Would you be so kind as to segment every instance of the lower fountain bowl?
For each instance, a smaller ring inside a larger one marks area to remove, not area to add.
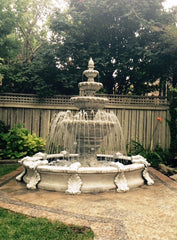
[[[44,159],[44,156],[35,155],[32,157],[26,157],[20,161],[24,167],[24,171],[16,178],[19,181],[24,181],[28,189],[36,189],[36,188],[54,191],[64,192],[70,194],[90,193],[110,191],[125,192],[133,188],[138,187],[146,183],[149,185],[153,185],[153,180],[149,177],[146,161],[141,158],[138,162],[137,160],[133,163],[125,165],[119,162],[110,161],[109,166],[100,166],[102,165],[91,167],[82,167],[80,163],[76,161],[67,166],[51,165],[47,159]],[[47,155],[48,160],[54,156]],[[112,161],[114,158],[112,155]]]

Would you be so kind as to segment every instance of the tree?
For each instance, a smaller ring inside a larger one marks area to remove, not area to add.
[[[109,93],[113,92],[126,94],[130,92],[134,94],[144,94],[151,90],[149,83],[153,83],[155,80],[160,79],[160,88],[163,93],[168,79],[172,82],[173,87],[175,86],[177,77],[177,70],[176,53],[177,45],[176,40],[177,34],[175,22],[176,22],[176,11],[170,12],[165,12],[162,6],[162,0],[90,0],[68,0],[69,7],[63,12],[58,9],[52,14],[51,10],[52,6],[49,0],[28,0],[9,0],[0,3],[0,11],[1,15],[0,28],[2,34],[0,37],[0,77],[3,78],[3,85],[0,91],[17,92],[36,93],[40,95],[65,94],[78,94],[78,83],[82,78],[82,72],[86,69],[89,58],[92,57],[95,62],[95,68],[100,71],[99,81],[103,82],[104,88],[102,91]],[[49,40],[49,31],[48,26],[49,22],[51,39]],[[50,20],[47,18],[51,15]]]
[[[1,35],[0,40],[0,54],[1,58],[4,58],[5,62],[9,64],[16,62],[20,62],[21,63],[29,61],[30,62],[34,55],[36,51],[40,48],[42,40],[45,38],[46,40],[47,29],[45,29],[45,24],[41,30],[40,21],[42,25],[42,19],[46,16],[48,0],[36,1],[32,0],[27,1],[21,0],[8,0],[6,1],[1,1],[0,6],[1,19],[0,24]]]
[[[47,17],[49,13],[49,0],[30,0],[26,1],[22,0],[16,0],[14,6],[15,9],[18,22],[16,27],[17,29],[18,38],[21,39],[21,52],[18,57],[18,60],[22,62],[20,63],[28,62],[30,63],[34,57],[35,53],[39,50],[44,40],[46,40],[47,36],[47,32],[48,28],[46,26],[46,21],[43,20],[47,18]]]
[[[177,87],[177,28],[176,24],[177,20],[177,7],[172,10],[171,15],[172,16],[174,20],[173,23],[165,27],[162,35],[162,39],[163,45],[161,43],[161,51],[163,55],[164,62],[165,62],[163,66],[164,68],[166,65],[167,73],[166,80],[170,81],[173,88]]]
[[[16,20],[15,11],[14,13],[13,8],[11,4],[12,2],[11,0],[9,1],[0,1],[0,45],[0,51],[1,65],[3,61],[10,62],[10,60],[14,58],[16,55],[17,54],[16,49],[18,49],[18,43],[16,40],[15,32]]]
[[[141,94],[148,91],[149,85],[144,83],[153,82],[158,78],[168,74],[168,69],[163,68],[163,64],[158,72],[156,67],[161,59],[162,55],[160,51],[160,47],[163,43],[162,35],[164,34],[164,30],[169,24],[174,23],[174,19],[171,14],[164,11],[161,0],[157,0],[153,1],[149,0],[127,0],[105,0],[101,1],[97,0],[89,0],[85,1],[81,0],[71,0],[68,10],[62,13],[57,11],[51,20],[51,29],[53,33],[53,44],[55,47],[55,52],[62,76],[67,81],[72,76],[71,88],[76,89],[78,81],[80,81],[80,77],[90,57],[94,59],[96,68],[99,70],[101,79],[107,92],[112,93],[114,87],[118,85],[117,93],[128,93],[132,85],[134,94]]]
[[[49,14],[49,0],[38,1],[31,0],[27,1],[21,0],[8,0],[7,2],[2,4],[1,11],[4,15],[2,21],[1,29],[4,30],[4,35],[1,35],[0,39],[2,43],[2,48],[0,48],[1,52],[0,73],[3,79],[3,84],[0,91],[27,93],[37,93],[40,95],[50,94],[50,81],[53,77],[53,69],[56,69],[56,65],[53,60],[55,56],[49,53],[50,49],[51,49],[47,40],[47,18]],[[14,39],[14,44],[12,47],[8,39]],[[7,21],[9,24],[8,28],[5,27]],[[5,47],[5,46],[7,46],[7,52]]]

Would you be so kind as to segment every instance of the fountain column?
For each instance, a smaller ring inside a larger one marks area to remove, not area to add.
[[[76,97],[72,97],[71,100],[76,107],[80,110],[80,115],[81,117],[78,122],[80,121],[81,131],[77,135],[77,141],[79,144],[79,148],[80,156],[86,158],[95,158],[96,152],[98,148],[99,148],[104,136],[108,134],[104,128],[107,123],[102,120],[97,121],[95,118],[98,111],[104,108],[105,104],[109,101],[107,98],[100,97],[96,97],[95,94],[98,91],[103,87],[103,84],[99,82],[95,82],[94,80],[99,74],[98,70],[94,70],[94,63],[91,57],[88,63],[88,70],[83,71],[83,75],[87,77],[87,81],[81,82],[79,84],[80,95]],[[102,133],[100,135],[100,128]]]

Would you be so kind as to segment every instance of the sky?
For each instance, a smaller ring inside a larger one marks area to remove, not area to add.
[[[166,9],[168,9],[174,6],[177,6],[177,0],[166,0],[163,4]]]

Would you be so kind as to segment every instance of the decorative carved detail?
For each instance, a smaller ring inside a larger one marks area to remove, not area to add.
[[[127,181],[125,177],[124,172],[119,172],[121,173],[118,173],[114,180],[115,183],[117,187],[117,192],[125,192],[129,190],[129,188],[127,184]]]
[[[147,183],[147,185],[153,185],[154,183],[154,182],[149,175],[148,170],[148,168],[145,168],[143,172],[143,176]]]
[[[23,181],[23,178],[26,173],[26,169],[24,167],[23,170],[16,178],[16,180],[20,182],[21,181]]]
[[[44,153],[38,152],[40,153],[37,153],[31,157],[29,156],[24,157],[23,159],[19,160],[19,164],[20,162],[22,164],[24,168],[21,174],[16,177],[17,182],[18,181],[22,181],[22,180],[28,185],[26,185],[28,189],[36,189],[36,187],[38,183],[40,180],[40,175],[37,171],[37,167],[39,166],[48,164],[48,162],[47,160],[43,160],[47,158],[47,155]]]
[[[81,192],[80,188],[81,190],[82,181],[78,174],[75,174],[71,176],[68,181],[68,190],[67,188],[66,193],[73,194],[80,194]]]
[[[79,167],[80,169],[81,163],[79,162],[74,162],[76,163],[72,163],[69,168],[73,170],[78,171]]]
[[[27,185],[26,184],[27,189],[36,189],[36,187],[40,180],[40,175],[37,171],[37,170],[32,171],[32,170],[28,170],[27,173],[24,177],[23,179],[24,181]],[[29,174],[28,172],[29,171]]]
[[[145,158],[140,155],[135,155],[137,156],[131,156],[131,159],[132,163],[141,163],[145,165],[145,167],[149,166],[151,165],[147,162],[146,158]]]

